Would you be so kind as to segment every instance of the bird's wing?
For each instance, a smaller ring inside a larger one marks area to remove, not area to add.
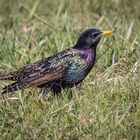
[[[61,52],[53,56],[39,61],[32,64],[26,66],[22,68],[15,72],[15,79],[16,79],[25,85],[25,87],[27,87],[38,86],[51,81],[56,80],[62,77],[63,74],[68,67],[71,60],[73,58],[76,56],[77,56],[77,52],[72,49],[68,49],[66,50]]]

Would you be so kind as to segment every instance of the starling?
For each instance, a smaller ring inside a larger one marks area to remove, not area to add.
[[[79,84],[87,75],[91,70],[94,65],[96,57],[96,48],[100,40],[103,35],[108,35],[112,33],[112,31],[103,31],[96,29],[90,28],[92,29],[88,29],[81,33],[76,43],[73,47],[67,49],[47,58],[38,61],[31,64],[29,64],[15,71],[7,73],[0,74],[0,80],[9,80],[14,81],[13,83],[7,86],[2,89],[2,94],[3,94],[16,91],[22,89],[32,87],[37,87],[42,89],[43,93],[41,97],[42,99],[51,91],[55,94],[53,95],[58,95],[61,91],[61,89],[74,87],[75,86]]]

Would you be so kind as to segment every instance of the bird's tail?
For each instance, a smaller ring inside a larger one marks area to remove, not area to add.
[[[10,73],[0,73],[0,80],[16,80],[14,75],[11,71]]]
[[[2,95],[7,93],[16,91],[25,87],[25,85],[23,83],[19,82],[15,82],[7,86],[2,89],[2,94],[1,92]]]

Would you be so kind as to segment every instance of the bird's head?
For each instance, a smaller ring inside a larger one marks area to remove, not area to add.
[[[100,40],[102,36],[108,35],[112,33],[112,31],[108,30],[110,31],[103,31],[96,29],[90,28],[92,29],[88,29],[81,33],[77,41],[76,45],[79,49],[79,47],[82,48],[96,48],[96,47]]]

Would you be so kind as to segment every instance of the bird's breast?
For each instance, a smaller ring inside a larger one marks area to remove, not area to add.
[[[83,57],[79,56],[81,57],[77,60],[76,60],[72,63],[71,64],[67,70],[64,76],[64,83],[66,83],[68,85],[77,85],[79,83],[85,78],[92,68],[94,64],[93,60],[93,56],[89,55],[88,54],[85,58],[85,56]]]
[[[74,68],[74,66],[69,69],[64,77],[64,82],[63,80],[64,84],[69,85],[76,85],[84,79],[88,73],[87,68],[87,66],[76,66]]]

